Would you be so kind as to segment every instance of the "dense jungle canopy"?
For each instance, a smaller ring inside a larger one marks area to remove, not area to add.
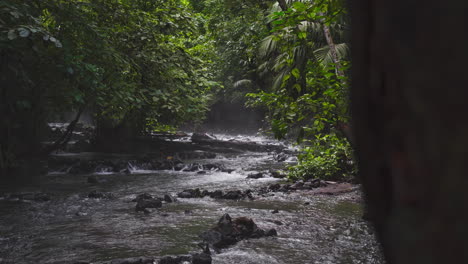
[[[348,107],[348,46],[344,40],[348,29],[348,20],[342,0],[310,1],[227,0],[185,1],[70,0],[22,1],[0,1],[1,97],[1,121],[0,166],[3,173],[16,170],[65,144],[76,122],[71,122],[68,131],[55,143],[46,147],[42,146],[47,121],[65,111],[76,111],[76,121],[82,112],[91,109],[97,121],[96,145],[104,145],[104,141],[137,136],[152,131],[172,131],[179,125],[189,122],[193,125],[201,123],[210,107],[217,102],[237,102],[261,109],[272,132],[279,139],[287,137],[297,139],[299,143],[307,140],[299,167],[291,169],[291,177],[299,178],[314,174],[326,178],[341,178],[354,173],[349,142]]]

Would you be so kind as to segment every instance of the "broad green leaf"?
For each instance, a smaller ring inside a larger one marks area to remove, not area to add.
[[[295,68],[291,71],[291,74],[297,79],[301,78],[300,77],[300,73],[299,69]]]

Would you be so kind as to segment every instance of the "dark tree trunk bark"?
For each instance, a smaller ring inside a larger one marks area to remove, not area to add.
[[[388,263],[420,264],[443,263],[468,263],[468,120],[468,75],[465,70],[468,59],[468,37],[465,33],[468,25],[468,18],[465,13],[468,8],[468,2],[451,0],[443,2],[433,0],[417,1],[356,0],[351,2],[352,24],[352,54],[353,58],[352,97],[353,129],[358,151],[361,172],[369,213],[382,243]]]
[[[285,11],[288,9],[287,4],[285,0],[277,0],[278,3],[282,10]]]

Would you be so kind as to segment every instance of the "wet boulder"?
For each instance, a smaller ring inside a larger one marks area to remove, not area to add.
[[[265,234],[265,236],[276,236],[278,235],[276,229],[272,228],[272,229],[267,230]],[[283,223],[279,222],[281,226],[281,224]]]
[[[177,199],[171,195],[167,194],[165,194],[164,197],[164,201],[167,203],[172,203],[177,201]]]
[[[224,199],[233,200],[239,200],[245,197],[245,195],[241,192],[243,191],[238,190],[236,191],[229,191],[221,197]]]
[[[111,193],[100,192],[95,190],[93,191],[92,191],[88,194],[88,198],[97,199],[109,199],[113,198],[113,194]]]
[[[265,175],[261,172],[257,172],[259,173],[254,173],[248,174],[247,178],[252,179],[257,179],[265,177],[263,176]]]
[[[313,188],[317,188],[321,186],[321,180],[319,179],[314,179],[310,181],[311,185]]]
[[[223,191],[219,190],[216,190],[210,193],[209,194],[210,197],[212,198],[219,199],[223,197]]]
[[[150,194],[148,193],[144,193],[142,194],[137,195],[135,199],[132,200],[132,202],[138,202],[140,200],[146,200],[155,198]]]
[[[212,259],[211,255],[204,253],[197,253],[192,255],[192,264],[210,264],[212,263]]]
[[[152,198],[150,199],[142,199],[138,200],[136,205],[135,209],[137,212],[141,211],[146,212],[149,211],[145,209],[152,208],[161,208],[162,206],[162,201],[158,198]]]
[[[130,258],[113,260],[109,263],[112,264],[152,264],[156,261],[155,260],[151,258],[141,257],[138,257],[134,258]]]
[[[281,187],[281,185],[277,183],[275,184],[273,184],[268,187],[268,190],[273,191],[278,191]]]
[[[175,165],[173,166],[175,167],[173,167],[175,171],[180,171],[182,170],[187,166],[183,163],[179,163]]]
[[[178,193],[178,197],[181,198],[202,198],[202,192],[198,188],[196,189],[189,189],[185,190],[182,192]]]
[[[276,191],[281,192],[288,192],[290,190],[290,186],[292,185],[289,184],[281,184],[279,189]]]
[[[286,160],[289,156],[285,153],[283,152],[279,152],[281,153],[274,154],[273,159],[274,157],[274,160],[278,162],[282,162]]]
[[[304,185],[304,181],[300,180],[296,182],[290,186],[290,190],[291,189],[295,190],[302,189]]]
[[[242,240],[252,238],[258,238],[268,236],[272,236],[276,235],[276,230],[273,229],[266,231],[259,228],[257,226],[252,219],[244,217],[240,217],[233,220],[228,214],[224,214],[219,220],[216,226],[200,235],[204,242],[212,246],[216,250],[227,247],[236,243]]]
[[[225,172],[230,174],[231,173],[236,170],[234,169],[228,169],[225,168],[221,169],[221,172]]]
[[[194,198],[190,192],[184,191],[179,193],[178,192],[178,197],[181,198]]]
[[[90,150],[92,145],[89,139],[86,139],[82,138],[73,143],[69,143],[68,146],[67,150],[70,152],[78,153],[81,152],[85,152]]]

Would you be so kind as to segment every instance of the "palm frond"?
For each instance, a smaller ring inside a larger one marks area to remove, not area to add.
[[[333,63],[333,59],[331,53],[330,48],[328,45],[321,48],[314,50],[314,54],[317,60],[321,62],[326,65],[327,64],[331,64]],[[347,58],[347,57],[349,53],[349,48],[347,44],[348,43],[340,43],[335,45],[335,50],[336,48],[337,55],[340,60],[343,59]]]
[[[235,82],[234,81],[233,88],[248,87],[251,87],[253,83],[252,80],[246,79],[242,79],[244,80],[240,80]]]
[[[285,76],[289,73],[290,69],[286,67],[282,69],[282,71],[278,73],[273,82],[272,89],[275,91],[279,90],[281,87]]]
[[[277,45],[277,41],[274,40],[274,36],[272,35],[270,35],[263,39],[260,45],[259,50],[259,54],[261,57],[265,57],[272,53],[272,52],[276,50]]]

